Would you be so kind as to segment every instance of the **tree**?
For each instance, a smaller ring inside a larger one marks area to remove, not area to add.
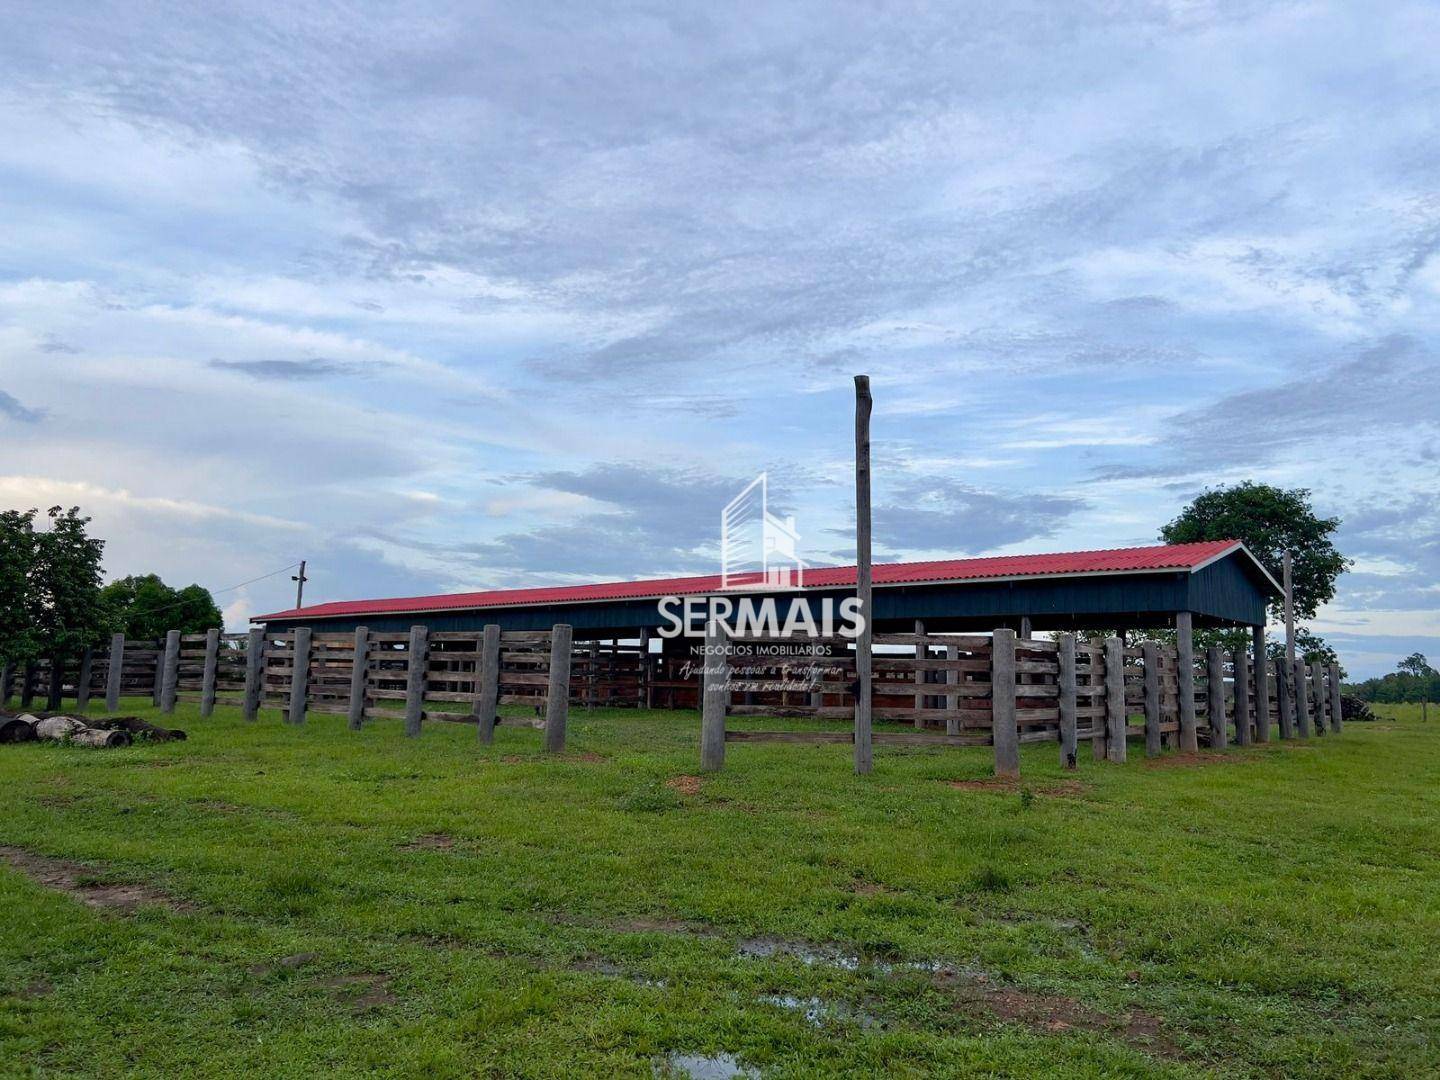
[[[1307,664],[1318,662],[1327,667],[1333,664],[1338,668],[1342,679],[1346,676],[1346,670],[1340,662],[1338,654],[1334,648],[1322,638],[1303,627],[1298,627],[1295,635],[1297,659],[1302,660]],[[1267,644],[1267,656],[1278,664],[1283,663],[1285,656],[1284,642],[1272,641]]]
[[[139,640],[162,639],[168,630],[177,629],[184,633],[198,633],[223,626],[223,616],[209,591],[196,583],[177,590],[164,583],[158,575],[148,574],[117,579],[102,590],[102,595],[114,626],[129,638]]]
[[[31,590],[33,618],[40,638],[42,653],[59,658],[73,657],[102,638],[110,623],[100,597],[101,569],[105,541],[88,536],[86,529],[91,519],[80,516],[78,506],[65,511],[56,506],[49,509],[50,530],[37,534],[36,557]]]
[[[1402,673],[1414,676],[1418,678],[1431,678],[1437,673],[1429,664],[1425,656],[1419,652],[1415,652],[1397,664],[1397,670]]]
[[[35,569],[38,543],[33,524],[37,511],[33,509],[28,511],[7,510],[0,513],[0,658],[7,662],[18,663],[36,659],[39,655],[39,642],[31,616],[31,579]]]
[[[1339,518],[1320,518],[1313,509],[1308,489],[1284,489],[1248,481],[1226,488],[1207,489],[1159,532],[1163,541],[1174,544],[1226,539],[1239,539],[1278,581],[1281,577],[1284,551],[1292,552],[1293,603],[1296,618],[1313,619],[1320,605],[1334,598],[1336,578],[1352,563],[1335,548],[1331,538],[1341,523]],[[1272,603],[1272,613],[1277,619],[1283,617],[1283,602]]]
[[[1331,538],[1341,524],[1339,518],[1322,518],[1313,510],[1308,489],[1283,489],[1248,481],[1229,487],[1207,489],[1160,531],[1160,539],[1172,544],[1231,539],[1240,540],[1278,582],[1282,577],[1284,552],[1292,554],[1292,600],[1296,619],[1313,619],[1320,605],[1334,598],[1337,577],[1352,563],[1336,549]],[[1320,637],[1302,626],[1296,629],[1297,657],[1303,653],[1307,661],[1338,662],[1335,650]],[[1196,644],[1217,644],[1227,648],[1244,648],[1248,630],[1197,631]],[[1272,620],[1284,619],[1283,597],[1269,605]]]

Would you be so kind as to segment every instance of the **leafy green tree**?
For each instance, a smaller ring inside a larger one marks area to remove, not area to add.
[[[168,630],[177,629],[188,635],[223,626],[223,616],[209,591],[195,583],[178,590],[164,583],[158,575],[149,574],[119,578],[103,588],[102,595],[114,627],[136,641],[162,639]]]
[[[31,603],[31,580],[35,570],[38,544],[33,522],[38,511],[32,509],[28,511],[7,510],[0,513],[0,658],[8,662],[21,663],[38,658],[40,644],[32,618]]]
[[[1341,523],[1339,518],[1322,518],[1313,510],[1308,489],[1285,489],[1248,481],[1233,486],[1206,490],[1159,532],[1162,540],[1174,544],[1238,538],[1277,580],[1281,578],[1284,551],[1292,552],[1292,589],[1296,618],[1314,618],[1320,605],[1334,598],[1336,579],[1352,563],[1336,549],[1331,538]],[[1277,600],[1272,606],[1272,615],[1283,618],[1283,604]]]
[[[1415,652],[1398,663],[1397,668],[1399,672],[1421,678],[1433,677],[1436,673],[1422,653]]]
[[[77,657],[83,649],[100,642],[109,626],[108,613],[100,598],[104,541],[89,536],[86,529],[91,519],[80,515],[78,506],[65,510],[57,506],[49,509],[50,529],[36,535],[36,559],[31,581],[31,610],[42,653],[61,658]]]
[[[1248,481],[1228,487],[1207,489],[1159,532],[1162,541],[1174,544],[1230,539],[1240,540],[1278,582],[1282,578],[1284,552],[1292,554],[1292,599],[1296,619],[1313,619],[1320,605],[1334,598],[1337,578],[1352,563],[1335,548],[1332,537],[1341,524],[1340,519],[1320,517],[1314,510],[1308,489],[1285,489]],[[1303,654],[1307,662],[1339,663],[1334,649],[1320,637],[1304,627],[1296,627],[1297,657]],[[1228,649],[1246,648],[1248,629],[1196,632],[1196,646],[1215,644]],[[1270,614],[1273,621],[1283,620],[1283,598],[1271,603]],[[1277,655],[1273,644],[1267,647],[1273,656]]]
[[[1321,637],[1300,626],[1295,633],[1297,658],[1308,664],[1319,662],[1327,667],[1332,664],[1338,666],[1342,680],[1347,673],[1335,649]],[[1284,660],[1285,650],[1283,641],[1269,641],[1267,645],[1267,652],[1271,660],[1278,663]]]

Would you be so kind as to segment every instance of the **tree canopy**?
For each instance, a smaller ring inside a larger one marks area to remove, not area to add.
[[[1440,701],[1440,673],[1433,668],[1423,654],[1416,652],[1397,663],[1397,671],[1378,678],[1369,679],[1351,688],[1353,693],[1364,700],[1379,703],[1411,703],[1423,701],[1434,702]]]
[[[1313,508],[1308,489],[1282,489],[1271,485],[1247,481],[1230,487],[1207,489],[1160,531],[1161,540],[1174,544],[1238,538],[1279,582],[1285,550],[1292,552],[1293,607],[1297,619],[1314,618],[1320,605],[1334,598],[1337,577],[1351,564],[1336,548],[1331,538],[1340,525],[1340,519],[1320,517]],[[1277,619],[1283,616],[1283,604],[1277,600],[1272,606],[1272,614]]]
[[[7,660],[22,661],[49,655],[70,656],[102,639],[109,626],[107,612],[100,600],[101,565],[105,541],[88,536],[89,518],[80,516],[78,506],[66,510],[58,506],[48,509],[49,530],[37,531],[34,526],[38,510],[0,512],[0,652]]]
[[[168,630],[177,629],[186,634],[197,633],[223,626],[223,617],[210,592],[196,583],[177,589],[166,584],[157,574],[121,577],[100,590],[115,630],[124,632],[127,638],[138,640],[162,639]]]

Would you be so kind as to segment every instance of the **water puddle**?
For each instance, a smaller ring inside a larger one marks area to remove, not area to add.
[[[758,999],[762,1002],[780,1008],[801,1013],[806,1021],[817,1028],[824,1026],[826,1022],[849,1022],[867,1028],[884,1025],[877,1017],[843,1003],[826,1001],[820,998],[789,995],[766,995]]]
[[[934,974],[967,974],[948,962],[941,960],[899,961],[884,960],[848,952],[839,947],[766,937],[742,940],[736,954],[746,958],[771,959],[795,959],[809,966],[819,966],[854,972],[866,971],[886,975],[907,972],[916,972]]]
[[[657,1078],[676,1078],[687,1077],[691,1080],[732,1080],[736,1077],[757,1080],[760,1076],[759,1071],[742,1064],[734,1054],[699,1055],[674,1052],[656,1062],[652,1070]]]

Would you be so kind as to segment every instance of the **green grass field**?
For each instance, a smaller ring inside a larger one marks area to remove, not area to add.
[[[854,778],[847,746],[731,745],[725,772],[696,780],[698,716],[686,713],[572,712],[569,753],[545,758],[537,730],[502,725],[492,749],[477,748],[472,727],[432,722],[416,741],[385,720],[357,734],[329,715],[291,729],[273,712],[248,725],[224,708],[206,722],[184,705],[174,718],[189,741],[101,751],[42,744],[0,746],[0,1069],[12,1075],[508,1076],[724,1074],[730,1065],[767,1077],[837,1075],[1409,1077],[1440,1074],[1440,722],[1420,724],[1417,708],[1390,709],[1382,723],[1349,726],[1342,736],[1158,763],[1092,764],[1066,775],[1049,748],[1026,748],[1020,788],[992,785],[986,751],[877,748],[874,776]],[[159,719],[137,700],[122,711]]]

